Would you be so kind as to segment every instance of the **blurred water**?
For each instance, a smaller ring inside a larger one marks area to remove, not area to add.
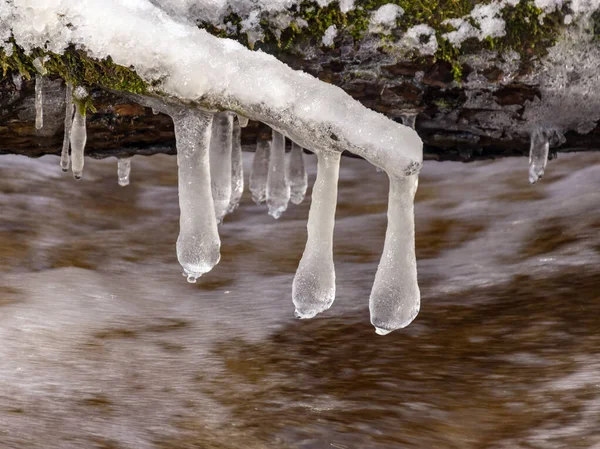
[[[551,163],[541,184],[528,186],[525,158],[468,164],[425,163],[417,195],[417,252],[423,301],[421,314],[409,328],[380,338],[369,324],[368,297],[383,243],[387,194],[387,177],[362,160],[342,159],[335,242],[338,296],[331,310],[310,322],[293,319],[291,282],[305,242],[309,199],[275,221],[245,193],[241,207],[221,226],[222,256],[220,264],[196,284],[185,283],[175,256],[178,216],[175,157],[161,156],[133,158],[130,187],[118,187],[116,160],[88,161],[81,183],[60,171],[56,156],[33,160],[15,156],[0,157],[0,448],[160,448],[308,448],[315,449],[460,448],[600,448],[600,287],[600,155],[577,153]],[[315,160],[308,156],[309,185],[315,180]]]

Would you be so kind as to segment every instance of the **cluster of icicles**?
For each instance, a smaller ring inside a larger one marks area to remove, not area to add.
[[[246,126],[248,119],[230,112],[211,112],[178,108],[167,111],[173,120],[177,147],[180,230],[176,246],[178,259],[189,282],[193,282],[220,262],[220,242],[218,223],[238,206],[244,187],[240,128]],[[420,307],[420,294],[418,285],[414,241],[414,197],[418,182],[417,173],[404,177],[390,176],[388,223],[383,252],[369,300],[371,319],[377,333],[383,335],[408,325],[416,316]],[[330,308],[335,298],[335,274],[333,258],[333,236],[341,153],[333,150],[314,151],[317,157],[317,176],[313,189],[307,227],[308,235],[306,246],[293,281],[292,296],[297,318],[310,318]],[[308,185],[302,148],[293,142],[287,165],[285,155],[285,136],[273,129],[271,141],[258,140],[250,177],[250,190],[256,203],[266,202],[271,216],[278,218],[286,209],[289,201],[298,204],[303,200]],[[85,89],[67,84],[64,142],[60,162],[61,168],[66,172],[70,164],[75,179],[82,177],[86,139],[85,112],[82,99],[88,95]],[[36,127],[43,127],[43,79],[41,75],[36,81]],[[131,165],[130,157],[118,161],[119,185],[128,185]],[[409,117],[406,122],[414,124],[414,117]]]

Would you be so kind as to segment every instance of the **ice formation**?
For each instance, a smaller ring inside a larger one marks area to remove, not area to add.
[[[38,72],[35,79],[35,109],[36,113],[35,126],[37,130],[43,128],[43,97],[44,75],[46,74],[46,70],[44,67],[42,59],[38,57],[34,59],[33,64]]]
[[[230,213],[237,208],[241,199],[244,189],[243,161],[242,157],[241,134],[241,130],[239,120],[233,123],[232,145],[231,160],[231,199],[228,208],[228,213]]]
[[[402,120],[403,125],[407,126],[412,129],[415,129],[415,126],[417,114],[415,113],[408,113],[406,114],[402,114],[401,118]]]
[[[417,271],[415,251],[414,198],[418,183],[418,178],[416,174],[400,178],[393,176],[389,176],[390,182],[388,204],[388,226],[386,232],[383,253],[376,274],[374,283],[369,300],[369,306],[371,317],[371,323],[375,326],[377,334],[384,335],[394,330],[405,327],[412,322],[419,312],[420,304],[420,293],[417,281]]]
[[[73,119],[74,108],[73,101],[73,85],[67,81],[65,91],[65,108],[64,131],[63,143],[60,160],[60,164],[61,168],[64,172],[68,171],[70,160],[69,151],[71,130]]]
[[[250,176],[249,186],[252,196],[252,198],[258,205],[266,200],[266,195],[267,179],[269,167],[270,146],[268,141],[258,139]]]
[[[79,100],[76,104],[76,108],[72,123],[70,135],[71,157],[71,162],[72,172],[75,179],[79,180],[82,176],[84,164],[84,151],[87,139],[86,124],[86,117],[85,106]]]
[[[292,149],[289,158],[288,171],[288,175],[290,186],[290,199],[293,204],[300,204],[304,199],[307,187],[307,175],[304,163],[303,149],[299,145],[292,141]]]
[[[341,153],[328,151],[317,151],[317,175],[312,192],[312,200],[309,212],[307,227],[308,236],[306,246],[294,278],[292,289],[292,296],[295,307],[295,315],[300,318],[310,318],[330,308],[335,298],[335,271],[333,259],[333,236],[337,198],[337,188]]]
[[[534,184],[543,177],[549,154],[549,144],[548,133],[543,129],[538,127],[532,131],[530,138],[529,172],[529,183]]]
[[[130,181],[131,161],[132,157],[125,157],[123,158],[118,158],[118,165],[117,169],[118,179],[118,184],[123,187],[129,185]]]
[[[237,115],[239,126],[243,128],[247,127],[247,126],[249,122],[248,118],[245,117],[240,115]]]
[[[290,187],[287,179],[285,163],[285,136],[273,129],[268,169],[266,193],[266,199],[270,215],[277,220],[287,208],[290,197]]]
[[[180,231],[177,241],[177,256],[188,282],[195,282],[198,277],[212,269],[220,261],[220,241],[212,196],[209,154],[213,116],[208,113],[200,111],[177,111],[172,113],[175,131],[177,149],[180,216]]]
[[[210,163],[211,183],[213,200],[217,222],[220,223],[228,211],[231,199],[232,189],[232,143],[233,121],[233,114],[228,112],[221,112],[214,115],[212,126],[212,131],[210,141]]]

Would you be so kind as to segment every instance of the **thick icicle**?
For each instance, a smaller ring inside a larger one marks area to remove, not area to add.
[[[410,114],[402,114],[401,117],[403,125],[407,126],[415,130],[415,126],[417,114],[413,113],[408,113]]]
[[[273,129],[267,181],[266,196],[269,213],[273,218],[278,219],[287,208],[290,197],[290,187],[287,179],[285,163],[285,136]]]
[[[300,318],[312,318],[317,314],[330,308],[335,298],[335,272],[333,258],[333,236],[337,198],[337,189],[341,152],[319,151],[317,155],[318,164],[317,169],[317,177],[312,192],[312,199],[307,226],[308,236],[305,249],[294,278],[292,291],[293,301],[296,309],[295,315]]]
[[[548,134],[542,128],[537,128],[531,133],[530,142],[529,169],[529,183],[534,184],[543,177],[548,158],[549,150],[549,143]]]
[[[403,178],[397,178],[390,175],[390,181],[388,205],[388,223],[383,252],[377,271],[369,302],[371,322],[375,327],[378,334],[384,335],[394,330],[405,327],[417,316],[420,306],[420,293],[417,281],[417,270],[415,253],[414,198],[418,183],[418,175],[414,174]]]
[[[234,211],[238,206],[244,190],[244,183],[243,166],[241,140],[241,130],[239,122],[235,121],[233,125],[231,164],[231,198],[228,209],[228,213]]]
[[[73,118],[70,135],[71,155],[71,164],[73,176],[77,180],[81,179],[84,165],[84,151],[87,138],[86,127],[85,106],[80,102],[76,102],[76,110]]]
[[[269,141],[258,139],[256,149],[254,156],[251,174],[250,175],[249,187],[252,195],[252,198],[258,205],[266,200],[266,188],[269,165],[270,145]]]
[[[61,169],[65,172],[68,170],[70,161],[69,152],[70,140],[70,136],[73,118],[74,105],[73,104],[73,87],[71,83],[67,82],[66,84],[65,105],[64,133],[63,144],[61,154],[60,163]]]
[[[117,170],[118,174],[118,184],[123,187],[129,185],[130,181],[131,161],[131,157],[127,157],[123,158],[118,158],[118,166]]]
[[[300,204],[304,199],[307,187],[307,175],[304,164],[303,151],[302,147],[301,147],[294,142],[292,142],[292,149],[290,155],[288,169],[289,167],[290,196],[291,202],[295,204]]]
[[[35,84],[35,105],[36,115],[35,124],[35,128],[39,130],[43,127],[43,86],[44,78],[41,74],[37,74]]]
[[[248,126],[249,120],[248,118],[240,115],[237,115],[240,127],[244,128]]]
[[[175,131],[177,150],[180,217],[180,231],[177,241],[177,257],[184,270],[184,274],[189,282],[195,282],[198,277],[209,271],[220,261],[220,239],[218,233],[211,187],[209,156],[209,149],[211,134],[212,114],[199,111],[192,112],[184,111],[172,114]]]
[[[231,182],[232,170],[231,154],[232,146],[233,114],[226,112],[221,112],[214,115],[212,126],[212,133],[210,143],[210,164],[212,193],[217,223],[221,222],[228,210],[231,198],[232,186]]]

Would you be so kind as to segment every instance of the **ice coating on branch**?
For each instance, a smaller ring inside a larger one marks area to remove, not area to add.
[[[330,308],[335,298],[335,272],[333,258],[333,236],[337,198],[337,188],[341,153],[335,152],[321,151],[316,153],[318,162],[317,169],[317,176],[312,192],[312,199],[307,226],[308,236],[306,246],[293,281],[292,293],[296,316],[300,318],[310,318]]]
[[[67,82],[65,92],[65,108],[64,131],[63,143],[60,160],[60,165],[63,172],[68,171],[70,160],[69,151],[71,130],[73,119],[74,108],[73,101],[73,87],[71,83]]]
[[[220,261],[220,239],[218,233],[211,188],[211,182],[209,158],[209,148],[211,136],[212,114],[200,111],[188,112],[183,110],[172,114],[174,124],[177,150],[178,172],[178,187],[180,211],[180,231],[177,241],[177,256],[188,282],[195,282],[198,277],[212,269]]]
[[[231,198],[228,209],[228,213],[234,211],[239,205],[244,189],[243,161],[242,157],[241,134],[241,130],[239,121],[234,121],[233,126],[232,142],[231,165]]]
[[[221,112],[214,115],[212,126],[212,133],[210,141],[210,167],[212,192],[216,218],[219,224],[227,212],[230,204],[232,189],[232,157],[231,159],[232,146],[233,114],[228,112]]]
[[[258,139],[256,149],[254,156],[250,177],[249,186],[252,196],[252,198],[258,205],[266,200],[266,189],[269,166],[270,145],[268,141]]]
[[[81,102],[77,102],[70,133],[71,159],[71,164],[73,176],[77,180],[81,179],[84,165],[84,151],[87,139],[86,124],[85,107]]]
[[[548,134],[542,128],[537,128],[532,131],[530,138],[529,172],[529,183],[534,184],[543,177],[548,158],[549,150],[549,143]]]
[[[417,281],[417,269],[415,251],[414,198],[418,183],[417,174],[400,178],[389,175],[390,181],[388,204],[388,221],[383,252],[376,274],[369,301],[371,322],[375,327],[378,334],[383,335],[410,324],[418,314],[420,307],[420,293]]]
[[[249,123],[249,119],[243,116],[237,114],[239,126],[243,128],[247,127],[248,123]]]
[[[278,219],[287,208],[290,197],[290,187],[287,180],[285,162],[285,136],[273,129],[268,171],[266,197],[269,213],[273,218]]]
[[[123,187],[129,185],[130,181],[131,161],[131,157],[126,157],[124,158],[119,158],[118,161],[117,173],[118,175],[118,184]]]
[[[290,186],[290,196],[291,202],[297,205],[301,203],[304,199],[307,187],[307,174],[305,169],[303,151],[302,147],[292,141],[292,149],[289,157],[288,174]]]

